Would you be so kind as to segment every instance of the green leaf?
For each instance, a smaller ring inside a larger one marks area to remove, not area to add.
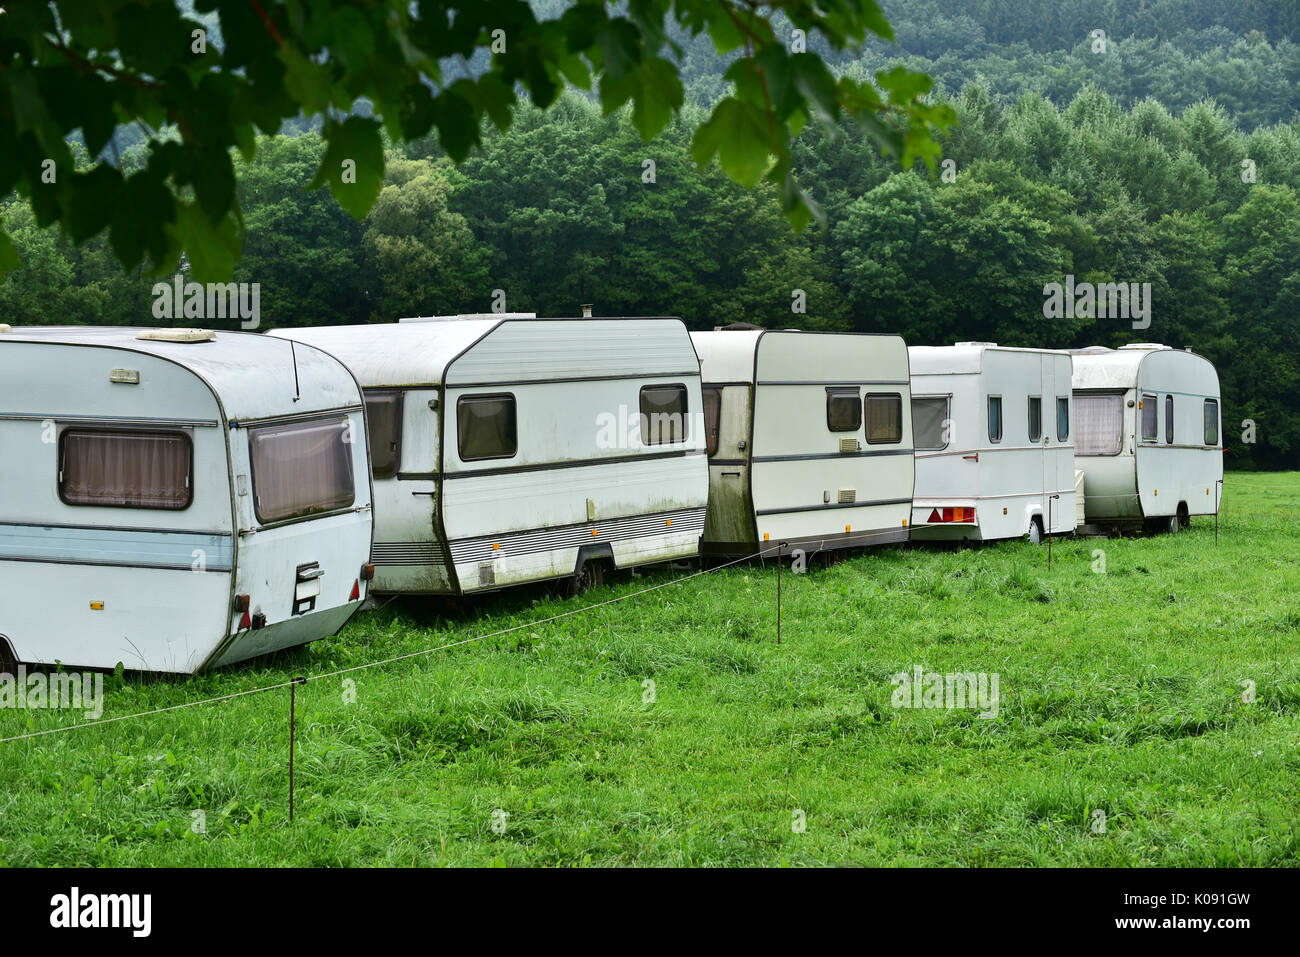
[[[382,185],[384,169],[383,150],[379,123],[375,120],[354,116],[341,123],[331,121],[323,131],[328,145],[316,176],[311,185],[315,188],[328,184],[331,192],[345,210],[358,220],[362,219],[373,205]]]
[[[20,269],[21,263],[16,248],[3,228],[0,228],[0,273]]]
[[[749,188],[758,184],[770,164],[771,150],[763,114],[751,106],[729,96],[719,102],[709,119],[697,130],[692,142],[692,155],[702,169],[715,154],[724,172],[734,180]]]
[[[174,236],[186,252],[194,278],[201,282],[227,281],[231,277],[239,251],[240,242],[239,231],[232,217],[227,216],[215,222],[198,205],[182,204],[177,208]]]
[[[633,97],[633,121],[642,139],[648,141],[662,131],[670,121],[674,110],[680,109],[683,102],[683,90],[675,67],[666,60],[657,57],[645,61],[637,72],[638,88]]]

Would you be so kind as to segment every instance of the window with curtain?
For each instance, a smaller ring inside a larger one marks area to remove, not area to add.
[[[646,386],[640,390],[639,404],[641,437],[644,445],[672,444],[685,441],[688,435],[687,420],[687,388],[681,384]]]
[[[1141,436],[1143,441],[1157,441],[1159,432],[1158,425],[1158,400],[1156,395],[1144,394],[1142,398],[1141,419]]]
[[[1119,453],[1123,446],[1124,410],[1124,397],[1122,393],[1106,393],[1102,394],[1078,394],[1074,395],[1075,435],[1075,455],[1114,455]]]
[[[366,410],[372,473],[375,478],[387,478],[395,475],[399,467],[403,401],[403,393],[399,391],[365,391],[364,396]]]
[[[707,447],[707,453],[710,457],[716,454],[719,442],[720,416],[722,397],[722,389],[714,387],[705,387],[702,391],[702,396]]]
[[[1204,402],[1204,445],[1217,447],[1219,443],[1219,404],[1217,400],[1207,398]]]
[[[183,510],[191,504],[193,496],[192,479],[193,452],[191,438],[183,432],[149,432],[67,429],[60,436],[58,489],[61,500],[70,505],[102,506],[168,510]]]
[[[340,417],[249,428],[249,439],[255,509],[259,521],[267,523],[332,511],[350,506],[354,501],[355,487],[347,418]]]
[[[1000,442],[1003,434],[1002,413],[1002,396],[988,396],[988,433],[989,441],[993,443]]]
[[[513,457],[517,451],[516,398],[510,394],[463,396],[457,401],[457,436],[459,456],[464,461]]]
[[[911,400],[914,437],[914,445],[917,450],[935,451],[947,448],[951,435],[950,396],[913,396]]]
[[[1037,443],[1041,441],[1042,435],[1042,402],[1041,397],[1031,396],[1028,401],[1028,435],[1030,443]]]
[[[902,403],[901,394],[868,394],[864,401],[866,425],[866,439],[869,444],[895,444],[901,442],[902,434]]]
[[[1070,418],[1069,399],[1066,397],[1057,397],[1056,401],[1057,415],[1057,437],[1058,441],[1063,443],[1068,441],[1070,433]]]
[[[859,390],[855,388],[843,388],[827,387],[826,416],[828,430],[835,432],[856,432],[862,427],[862,405],[859,399]]]

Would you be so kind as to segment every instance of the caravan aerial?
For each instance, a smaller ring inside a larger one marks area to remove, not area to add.
[[[198,330],[31,326],[0,332],[0,441],[6,494],[0,504],[0,657],[31,663],[189,673],[323,638],[337,632],[365,598],[372,525],[370,482],[360,390],[344,366],[318,350],[252,334]]]
[[[1140,526],[1149,531],[1176,531],[1189,524],[1191,515],[1212,515],[1218,510],[1223,470],[1219,379],[1213,365],[1200,355],[1158,344],[1130,344],[1115,350],[1097,347],[1072,351],[1076,433],[1076,464],[1084,473],[1086,523],[1113,531]]]
[[[1023,537],[1039,542],[1045,534],[1071,533],[1078,523],[1073,440],[1071,434],[1071,356],[1058,351],[1000,347],[992,343],[962,342],[950,347],[910,347],[913,422],[916,451],[916,488],[912,516],[912,538],[924,540],[989,540]]]
[[[375,591],[412,594],[464,594],[535,581],[564,580],[573,592],[600,583],[604,568],[621,568],[696,556],[708,497],[708,472],[703,448],[699,362],[680,319],[554,319],[490,314],[482,316],[432,317],[387,324],[286,329],[273,334],[315,345],[346,363],[363,386],[370,424],[376,500]]]
[[[702,546],[702,555],[747,555],[779,548],[817,552],[907,540],[913,490],[914,466],[907,348],[900,336],[735,328],[692,334],[704,374],[704,406],[710,469],[709,509]]]

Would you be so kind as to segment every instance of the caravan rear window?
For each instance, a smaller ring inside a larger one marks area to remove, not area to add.
[[[515,397],[510,394],[463,396],[457,401],[457,425],[459,458],[463,461],[513,457],[517,451],[517,426]]]
[[[364,396],[368,428],[369,447],[373,477],[386,478],[393,476],[399,469],[403,400],[403,393],[399,391],[365,391]]]
[[[1208,446],[1219,446],[1219,418],[1218,401],[1213,399],[1205,399],[1204,404],[1204,444]]]
[[[919,451],[937,451],[947,447],[951,434],[950,397],[946,396],[935,397],[931,396],[919,397],[914,396],[911,401],[915,448]]]
[[[68,505],[101,506],[169,510],[183,510],[192,503],[193,448],[190,437],[182,432],[152,432],[67,429],[60,435],[58,490],[61,500]]]
[[[1031,443],[1038,443],[1042,437],[1042,398],[1037,396],[1031,396],[1028,400],[1028,438]]]
[[[1115,455],[1121,451],[1123,444],[1124,410],[1124,397],[1122,393],[1104,394],[1078,394],[1074,395],[1075,413],[1075,455]]]
[[[988,438],[991,443],[996,443],[1001,441],[1003,433],[1002,408],[1002,396],[988,396]]]
[[[640,390],[640,428],[643,444],[648,445],[673,444],[684,441],[688,438],[687,401],[687,388],[681,384],[646,386]]]
[[[862,406],[859,400],[859,390],[855,388],[842,388],[828,387],[826,391],[826,418],[828,430],[832,432],[855,432],[862,426]]]
[[[902,401],[901,394],[868,394],[865,398],[866,439],[869,444],[895,444],[901,442],[902,434]]]
[[[1158,441],[1158,401],[1156,395],[1143,394],[1141,405],[1141,437],[1143,441]]]
[[[1057,437],[1058,441],[1064,443],[1069,439],[1070,431],[1069,399],[1064,397],[1057,397],[1056,401],[1057,413]]]
[[[345,416],[249,428],[249,439],[255,509],[258,520],[267,523],[337,510],[352,505],[355,493],[350,427]]]

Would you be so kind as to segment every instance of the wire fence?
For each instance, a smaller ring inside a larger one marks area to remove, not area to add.
[[[0,738],[2,744],[150,717],[171,712],[214,704],[350,674],[431,655],[454,648],[483,641],[580,615],[667,588],[681,585],[697,578],[781,551],[783,544],[774,544],[751,554],[680,577],[643,588],[633,592],[543,618],[435,646],[350,667],[286,680],[255,688],[150,710],[56,727]]]

